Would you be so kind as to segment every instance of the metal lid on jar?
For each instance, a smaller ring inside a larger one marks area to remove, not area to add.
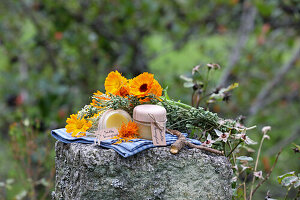
[[[164,107],[157,105],[148,104],[144,104],[142,105],[136,106],[133,111],[133,119],[137,121],[146,122],[155,122],[153,121],[162,122],[166,122],[167,118],[166,117],[166,110]]]

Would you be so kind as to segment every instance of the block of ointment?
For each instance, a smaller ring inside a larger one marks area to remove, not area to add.
[[[103,113],[99,121],[99,123],[98,127],[101,131],[103,129],[114,128],[118,129],[120,128],[122,124],[126,124],[133,119],[131,117],[126,111],[120,109],[114,110],[111,109]]]

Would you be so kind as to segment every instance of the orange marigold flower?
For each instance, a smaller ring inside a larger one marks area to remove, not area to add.
[[[119,93],[116,94],[123,97],[125,97],[129,95],[129,91],[130,89],[128,85],[124,85],[124,86],[120,88]]]
[[[86,131],[92,126],[92,122],[85,119],[84,118],[80,119],[76,118],[78,117],[77,114],[72,114],[69,119],[68,117],[66,121],[67,123],[66,127],[66,132],[71,133],[72,133],[72,137],[81,137],[86,135]]]
[[[118,139],[118,141],[114,144],[118,144],[123,142],[127,142],[132,139],[135,139],[139,137],[138,131],[138,127],[136,123],[131,121],[126,124],[122,124],[122,126],[118,129],[119,133],[118,136],[113,137],[113,139]]]
[[[139,97],[144,97],[150,95],[154,95],[158,97],[160,97],[162,94],[162,88],[158,82],[154,79],[153,74],[150,74],[146,72],[138,76],[130,81],[130,94]],[[140,99],[141,102],[146,102],[150,101],[150,98]]]
[[[162,96],[162,88],[158,82],[158,80],[157,82],[154,78],[153,83],[151,89],[149,93],[155,95],[159,97]]]
[[[129,84],[130,84],[130,94],[139,97],[143,97],[148,95],[152,88],[152,87],[154,80],[154,75],[146,72],[143,72],[145,73],[139,75],[131,80]]]
[[[128,88],[126,85],[128,82],[128,80],[124,77],[117,71],[112,71],[114,72],[110,72],[107,77],[104,84],[106,92],[106,93],[110,93],[115,95],[124,96],[128,95],[129,93]]]

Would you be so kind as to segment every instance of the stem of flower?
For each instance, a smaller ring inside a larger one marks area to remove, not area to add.
[[[244,180],[243,187],[244,185],[244,200],[246,200],[246,185]],[[247,177],[245,177],[245,180],[246,180]]]
[[[242,144],[242,140],[240,140],[238,144],[232,149],[226,157],[229,157],[231,153],[232,155],[233,152],[237,147],[241,142]]]
[[[280,154],[281,154],[282,150],[280,150],[277,155],[275,161],[272,166],[270,170],[264,179],[260,181],[253,191],[252,194],[253,196],[254,194],[257,190],[264,182],[268,180],[272,172],[276,165]]]
[[[255,129],[256,127],[256,125],[251,127],[241,129],[237,128],[235,128],[239,131],[248,130]]]
[[[233,163],[234,167],[236,164],[236,162],[234,153],[232,153]],[[230,142],[229,141],[229,140],[227,142],[231,153],[232,149]]]
[[[203,91],[203,95],[205,95],[208,84],[209,75],[210,69],[208,69],[206,75],[206,79],[204,85]]]
[[[291,185],[287,190],[284,200],[286,200],[288,196],[288,194],[290,190],[292,187]]]
[[[171,124],[169,128],[171,128],[180,123],[191,120],[192,119],[197,119],[195,118],[188,118],[190,119],[186,119],[179,121],[178,120],[175,124],[174,122],[172,125]]]
[[[179,106],[184,109],[188,109],[186,110],[193,108],[192,106],[179,102],[178,101],[166,100],[169,104],[175,104]]]
[[[265,137],[263,136],[266,134],[263,134],[260,144],[258,151],[256,160],[254,170],[254,172],[256,172],[259,158],[260,156],[262,145]],[[255,176],[253,176],[251,188],[249,199],[252,200],[253,192],[254,184],[255,180]]]
[[[223,143],[224,155],[226,155],[226,143],[224,141]]]

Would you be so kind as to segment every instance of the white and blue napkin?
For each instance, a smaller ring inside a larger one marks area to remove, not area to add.
[[[99,142],[101,147],[109,148],[114,150],[122,156],[126,158],[127,157],[134,155],[146,149],[151,148],[157,147],[158,146],[154,146],[151,140],[139,139],[132,139],[131,142],[123,142],[119,144],[113,144],[118,140],[114,139],[109,139],[107,140]],[[62,129],[56,129],[51,131],[51,135],[56,139],[65,143],[77,143],[90,144],[94,143],[95,139],[94,137],[89,137],[85,136],[77,138],[76,137],[72,137],[70,133],[67,133],[65,128],[60,128]],[[167,145],[171,145],[172,144],[177,140],[177,136],[166,133],[166,141]],[[195,139],[193,139],[187,138],[187,140],[197,145],[201,145],[201,142]],[[186,138],[187,134],[183,133]]]

